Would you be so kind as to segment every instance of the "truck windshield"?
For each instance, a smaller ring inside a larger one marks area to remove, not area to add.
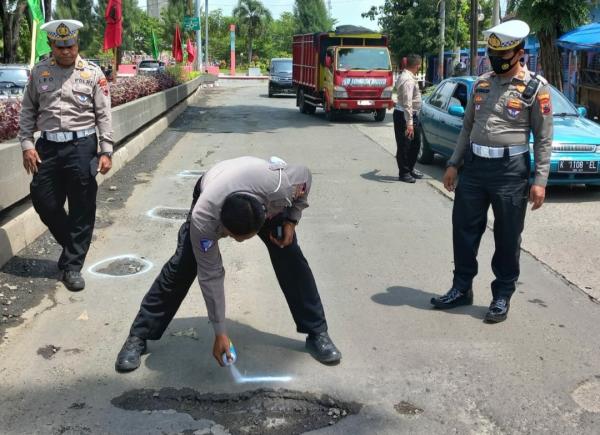
[[[340,48],[338,51],[338,69],[353,70],[351,69],[372,70],[390,70],[390,64],[388,51],[379,47],[367,48],[360,48],[354,47],[352,48]]]

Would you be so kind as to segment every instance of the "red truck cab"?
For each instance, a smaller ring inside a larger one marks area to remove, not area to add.
[[[394,104],[392,99],[393,77],[389,51],[387,47],[387,37],[377,33],[360,31],[356,32],[349,31],[347,26],[343,26],[343,30],[334,32],[299,35],[294,36],[293,49],[293,84],[296,91],[297,105],[302,113],[314,113],[317,107],[323,107],[329,120],[333,120],[339,113],[374,113],[376,121],[383,121],[387,109],[393,108]]]

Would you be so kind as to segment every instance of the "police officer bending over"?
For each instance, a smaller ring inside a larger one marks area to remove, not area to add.
[[[494,225],[495,251],[492,261],[492,269],[496,279],[491,283],[493,299],[484,319],[488,322],[500,322],[506,319],[510,302],[520,272],[519,263],[521,235],[523,229],[528,198],[533,203],[532,210],[540,208],[544,201],[549,168],[553,128],[553,117],[549,86],[544,78],[528,71],[520,61],[524,54],[524,41],[529,33],[529,26],[521,21],[516,20],[503,23],[484,32],[488,39],[488,55],[494,72],[482,75],[475,83],[473,93],[467,105],[463,127],[454,153],[450,159],[444,178],[444,185],[450,191],[454,191],[458,167],[463,167],[456,191],[453,213],[454,278],[452,287],[446,295],[430,300],[436,308],[444,309],[473,304],[472,282],[478,271],[477,254],[481,238],[486,228],[487,212],[491,203],[495,218]],[[533,150],[535,164],[534,184],[529,188],[530,167],[529,136],[532,131],[534,139]]]
[[[82,290],[86,285],[80,273],[90,245],[95,219],[97,186],[95,175],[99,170],[103,175],[111,169],[112,141],[111,112],[108,84],[99,67],[84,60],[78,55],[78,29],[83,26],[81,22],[74,20],[53,20],[40,27],[48,33],[52,56],[34,66],[23,99],[19,123],[20,127],[19,136],[23,153],[23,164],[28,173],[33,174],[30,190],[33,206],[43,222],[63,249],[58,264],[65,286],[72,291]],[[39,130],[42,134],[34,146],[34,132]],[[95,133],[98,126],[101,151],[98,155],[98,140]],[[68,198],[69,213],[65,213],[64,204]]]
[[[146,341],[160,339],[186,295],[193,280],[197,276],[215,334],[213,356],[222,365],[221,355],[225,353],[230,356],[225,320],[224,270],[218,243],[220,238],[231,237],[240,242],[258,235],[267,247],[274,270],[299,332],[307,334],[306,347],[317,360],[323,363],[337,363],[342,355],[329,337],[323,308],[312,272],[298,244],[295,231],[303,209],[308,206],[307,198],[311,185],[311,173],[307,167],[288,164],[277,158],[267,161],[253,157],[242,157],[218,163],[202,176],[194,189],[192,205],[186,221],[180,228],[176,251],[163,268],[142,301],[140,309],[130,329],[130,334],[118,355],[115,366],[117,371],[131,371],[139,367],[141,355],[146,351]]]

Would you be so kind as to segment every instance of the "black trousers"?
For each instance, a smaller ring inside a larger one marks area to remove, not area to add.
[[[37,140],[36,149],[42,162],[38,167],[38,171],[33,177],[30,187],[31,198],[35,209],[58,243],[62,246],[63,250],[58,262],[59,270],[81,271],[91,242],[95,220],[97,185],[95,178],[98,164],[96,134],[67,142],[52,142],[42,138]],[[68,199],[68,215],[63,206]]]
[[[412,140],[406,137],[406,122],[403,111],[398,110],[394,110],[393,114],[395,138],[397,147],[396,159],[399,170],[399,175],[407,174],[413,171],[416,163],[419,149],[419,142],[416,127],[418,120],[416,114],[413,114],[413,124],[415,127],[415,134]]]
[[[177,246],[174,254],[165,264],[142,301],[139,311],[130,329],[130,334],[144,339],[159,340],[178,310],[197,274],[197,266],[193,252],[190,237],[190,222],[191,212],[200,194],[200,179],[194,190],[192,205],[186,221],[180,227]],[[258,235],[267,247],[274,270],[297,327],[297,331],[303,333],[318,333],[328,330],[324,311],[313,274],[301,250],[295,236],[292,244],[284,248],[280,248],[269,241],[269,234],[283,218],[280,216],[266,221]]]
[[[481,158],[467,151],[464,167],[458,183],[453,209],[453,242],[455,267],[453,287],[463,291],[471,288],[472,282],[478,271],[477,256],[481,238],[486,228],[488,210],[491,204],[494,215],[494,231],[495,249],[492,261],[492,269],[496,279],[491,284],[493,297],[510,297],[514,292],[520,272],[519,264],[521,237],[527,208],[530,167],[529,153],[516,156],[492,159]]]

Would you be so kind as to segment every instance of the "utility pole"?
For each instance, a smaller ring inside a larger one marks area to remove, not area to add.
[[[471,24],[470,45],[470,75],[477,75],[477,63],[478,41],[478,0],[471,0],[470,5]]]
[[[462,0],[457,0],[456,9],[456,15],[454,39],[454,47],[455,51],[454,58],[454,66],[460,62],[460,50],[461,50],[458,44],[459,26],[459,20],[461,15],[460,13]]]
[[[202,71],[202,49],[201,34],[201,30],[199,29],[197,30],[196,30],[197,52],[197,60],[196,58],[197,64],[197,69],[198,71]],[[198,18],[199,22],[201,22],[200,3],[201,0],[196,0],[196,15]]]
[[[205,47],[205,64],[207,68],[208,66],[208,35],[209,31],[208,26],[209,19],[208,14],[208,0],[205,0],[205,43],[204,41]]]
[[[441,0],[440,5],[440,23],[439,27],[440,31],[439,33],[440,43],[440,47],[438,59],[438,77],[441,82],[444,78],[444,56],[445,34],[445,14],[446,16],[445,7],[445,0]]]
[[[493,10],[492,17],[492,25],[495,26],[499,24],[500,24],[500,0],[494,0]]]

